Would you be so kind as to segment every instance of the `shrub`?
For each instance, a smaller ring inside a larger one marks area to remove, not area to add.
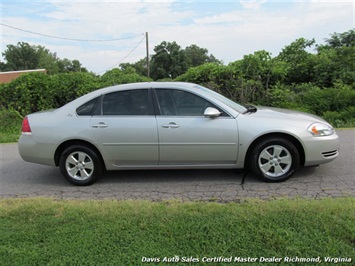
[[[23,117],[16,111],[14,110],[9,110],[2,108],[0,108],[0,143],[9,142],[16,142],[21,132],[21,128],[22,122]]]
[[[54,103],[53,101],[51,88],[50,83],[50,77],[42,73],[31,73],[22,75],[10,83],[4,85],[0,91],[1,105],[6,108],[15,110],[23,115],[45,109],[53,108]]]

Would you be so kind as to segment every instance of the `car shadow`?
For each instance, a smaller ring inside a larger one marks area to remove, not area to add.
[[[100,178],[98,182],[103,183],[146,183],[155,182],[159,183],[168,182],[189,182],[210,181],[214,181],[218,180],[225,181],[231,181],[242,180],[243,172],[242,170],[227,169],[227,170],[216,169],[206,170],[197,170],[131,170],[110,171],[106,172],[104,176]]]
[[[192,169],[190,170],[130,170],[108,171],[97,181],[100,183],[147,183],[155,182],[159,183],[168,182],[184,182],[215,181],[219,180],[223,182],[255,183],[263,183],[254,173],[246,171],[242,169],[200,169]],[[306,178],[315,174],[317,167],[301,167],[291,179],[295,179],[299,180]]]

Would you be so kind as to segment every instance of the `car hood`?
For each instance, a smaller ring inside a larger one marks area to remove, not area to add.
[[[284,119],[297,122],[295,121],[302,122],[300,121],[311,122],[320,122],[329,124],[325,121],[325,120],[315,115],[310,114],[298,111],[291,110],[279,108],[267,107],[262,106],[258,106],[257,108],[257,112],[253,113],[250,114],[255,117],[274,119],[272,118],[279,119]]]

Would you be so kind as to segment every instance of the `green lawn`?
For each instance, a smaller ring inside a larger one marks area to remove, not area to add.
[[[162,260],[178,261],[172,265],[234,265],[238,262],[229,263],[228,259],[235,260],[257,258],[255,265],[262,264],[259,258],[281,258],[281,264],[300,265],[296,262],[284,263],[285,257],[295,260],[305,258],[320,259],[323,263],[326,257],[355,259],[355,198],[346,198],[313,200],[295,199],[291,200],[283,199],[268,201],[249,201],[238,204],[225,204],[192,202],[184,203],[173,201],[156,203],[143,201],[75,201],[35,198],[31,199],[0,199],[0,257],[1,265],[135,265],[151,264],[148,260],[158,260],[160,265],[170,264]]]

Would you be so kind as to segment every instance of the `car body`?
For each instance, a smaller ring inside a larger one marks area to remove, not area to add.
[[[24,119],[22,133],[18,143],[20,155],[25,161],[48,165],[59,166],[64,176],[70,182],[76,185],[91,185],[106,170],[142,169],[249,168],[265,181],[274,182],[284,181],[293,175],[299,166],[313,166],[332,161],[338,156],[339,141],[336,132],[326,121],[314,115],[282,109],[263,107],[245,107],[226,98],[218,93],[196,84],[180,82],[147,82],[118,85],[91,92],[57,109],[31,114]]]

